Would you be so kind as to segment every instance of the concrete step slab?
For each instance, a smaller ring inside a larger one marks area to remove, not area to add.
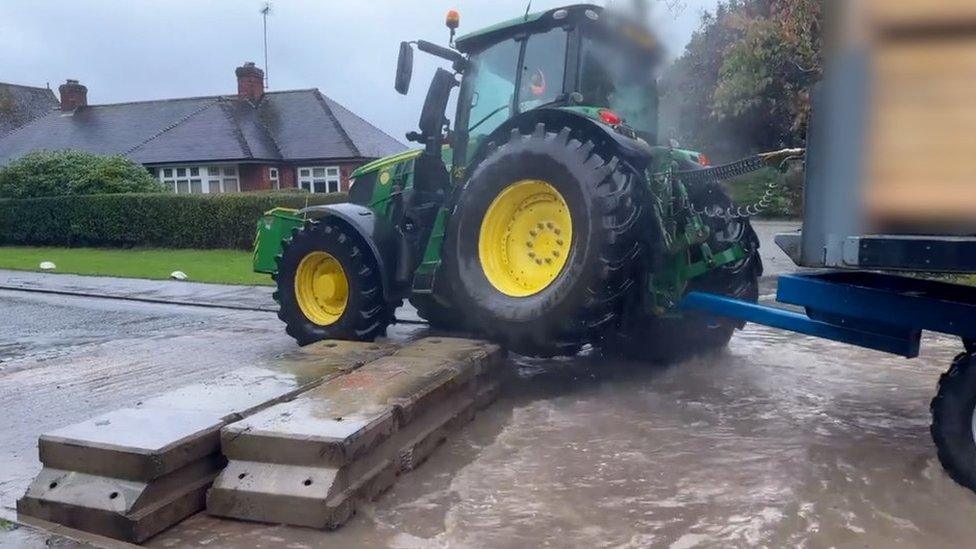
[[[406,355],[380,358],[355,371],[332,380],[292,401],[271,407],[223,429],[221,436],[222,452],[229,459],[301,465],[323,465],[342,466],[367,452],[395,432],[398,425],[409,423],[421,411],[434,402],[472,380],[480,371],[481,363],[466,359],[452,360],[436,356],[422,357]]]
[[[205,500],[206,491],[224,465],[224,459],[218,454],[192,463],[181,469],[153,481],[143,482],[44,468],[17,504],[20,515],[40,518],[69,527],[117,539],[139,542],[148,538],[198,510]]]
[[[414,342],[410,345],[400,348],[395,352],[393,356],[436,357],[459,361],[468,361],[476,363],[479,371],[491,368],[504,360],[505,354],[498,351],[496,346],[486,344],[483,340],[449,337],[427,337]]]
[[[280,523],[319,528],[335,528],[347,520],[361,503],[371,500],[391,486],[400,472],[410,470],[421,463],[446,436],[449,431],[474,417],[474,395],[469,391],[445,400],[410,424],[398,430],[367,454],[340,466],[288,464],[231,460],[212,488],[208,497],[208,512],[214,515],[261,522]]]
[[[487,403],[497,391],[497,380],[492,376],[505,356],[498,346],[483,342],[450,338],[426,338],[407,346],[391,356],[378,359],[349,374],[329,381],[290,402],[277,405],[222,429],[222,452],[230,461],[209,492],[207,510],[212,515],[259,522],[278,523],[333,529],[347,520],[364,501],[371,500],[391,485],[399,473],[419,465],[451,431],[471,419],[479,406]]]
[[[333,406],[331,401],[312,398],[300,398],[293,401],[274,406],[254,416],[228,426],[221,434],[222,453],[233,456],[228,459],[300,465],[323,463],[337,465],[345,463],[371,448],[395,430],[394,408],[389,405],[364,403],[361,410],[352,410],[347,407]]]
[[[147,481],[162,476],[218,450],[219,446],[218,433],[224,423],[217,413],[154,407],[150,408],[124,408],[41,435],[39,442],[39,456],[44,467],[138,481]]]
[[[322,342],[288,353],[264,368],[246,366],[208,382],[188,386],[41,436],[39,442],[39,455],[44,468],[18,503],[18,514],[126,541],[140,542],[205,507],[205,492],[226,461],[220,453],[220,428],[231,422],[288,399],[376,359],[394,352],[398,347],[389,343]]]

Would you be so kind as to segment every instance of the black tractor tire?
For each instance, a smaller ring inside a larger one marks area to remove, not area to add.
[[[329,220],[317,221],[312,220],[293,232],[292,236],[282,241],[282,252],[277,258],[278,271],[275,276],[277,287],[275,298],[279,303],[278,317],[286,324],[286,332],[302,346],[325,339],[371,341],[383,334],[393,318],[393,308],[384,301],[380,271],[376,259],[358,234],[343,223]],[[297,297],[296,275],[303,258],[314,252],[327,252],[340,264],[348,285],[348,295],[344,310],[336,321],[325,326],[312,320],[303,312]]]
[[[964,353],[957,356],[950,368],[939,379],[937,393],[930,405],[932,420],[930,432],[937,449],[938,458],[948,475],[959,484],[972,490],[976,490],[976,444],[973,420],[976,409],[976,355]]]
[[[435,297],[428,295],[413,295],[409,300],[412,305],[416,308],[418,316],[427,322],[431,328],[442,330],[459,331],[464,331],[467,325],[465,320],[461,311],[453,307],[442,304]]]
[[[631,359],[656,362],[673,362],[726,347],[736,330],[744,326],[744,322],[688,311],[679,316],[655,318],[638,314],[628,316],[629,320],[616,337],[609,339],[605,349]],[[713,215],[702,215],[702,220],[710,229],[708,244],[713,253],[721,252],[739,243],[746,255],[738,261],[724,265],[690,281],[687,291],[700,291],[725,295],[752,302],[758,301],[759,279],[763,270],[759,249],[759,240],[748,218],[723,217],[715,214],[733,207],[733,202],[719,184],[705,184],[689,189],[689,197],[696,210],[709,212]],[[692,257],[691,261],[699,261],[699,257]]]
[[[539,123],[530,135],[513,130],[508,141],[497,145],[476,168],[460,194],[449,223],[444,249],[443,266],[453,299],[477,331],[517,353],[529,356],[546,357],[576,354],[584,344],[600,340],[608,330],[616,326],[623,300],[634,281],[631,275],[640,249],[636,237],[642,202],[635,195],[642,191],[638,177],[608,152],[596,150],[594,143],[571,138],[569,128],[550,129]],[[572,236],[563,267],[549,284],[531,295],[515,297],[502,292],[490,282],[481,263],[478,250],[481,225],[493,200],[512,184],[526,180],[544,181],[554,187],[565,201],[571,219]]]

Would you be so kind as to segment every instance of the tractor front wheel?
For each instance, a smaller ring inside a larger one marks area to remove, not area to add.
[[[282,243],[282,254],[278,257],[277,286],[275,296],[280,305],[278,316],[286,325],[286,332],[302,345],[325,339],[337,339],[369,341],[384,333],[393,316],[383,298],[380,275],[376,260],[353,231],[341,223],[326,220],[322,222],[310,221]]]

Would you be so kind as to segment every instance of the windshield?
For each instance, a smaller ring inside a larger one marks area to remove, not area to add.
[[[563,84],[566,60],[567,32],[561,28],[555,28],[544,33],[531,35],[526,42],[521,71],[519,98],[519,111],[523,112],[553,101],[563,93]]]
[[[567,39],[567,32],[560,27],[543,33],[532,35],[522,41],[509,40],[494,45],[470,58],[469,63],[470,108],[468,132],[472,140],[486,136],[515,114],[513,107],[522,112],[552,102],[563,93]],[[524,49],[521,68],[519,64],[520,52],[524,42]],[[521,83],[516,91],[516,82]]]
[[[625,123],[635,129],[641,137],[651,143],[656,142],[658,100],[654,58],[620,39],[606,38],[601,33],[591,32],[582,41],[579,91],[585,105],[609,108],[624,119]]]
[[[472,57],[469,62],[470,66],[468,79],[471,86],[470,97],[469,132],[472,140],[489,134],[512,115],[511,110],[515,88],[519,50],[519,44],[512,39],[495,45]]]

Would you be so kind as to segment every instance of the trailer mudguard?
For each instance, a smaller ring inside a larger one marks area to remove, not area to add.
[[[384,300],[391,301],[396,298],[395,274],[397,258],[399,254],[399,235],[395,228],[385,219],[376,215],[373,211],[364,206],[350,203],[312,206],[299,210],[296,215],[316,220],[333,220],[346,225],[356,232],[373,255],[380,270]]]

